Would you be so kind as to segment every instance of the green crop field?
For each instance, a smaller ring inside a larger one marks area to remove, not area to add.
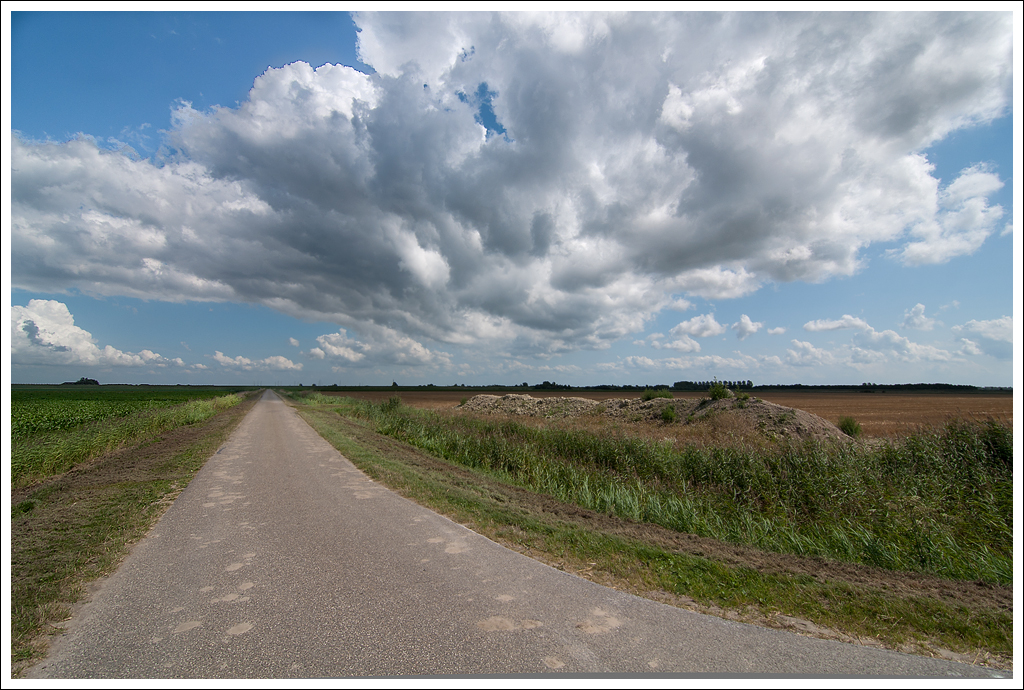
[[[242,388],[161,386],[11,386],[11,460],[12,482],[15,487],[24,486],[65,471],[77,464],[119,447],[139,442],[148,437],[181,425],[203,421],[220,409],[237,401],[235,393]]]

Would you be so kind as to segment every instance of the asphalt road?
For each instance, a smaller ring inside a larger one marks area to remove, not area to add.
[[[367,478],[317,434],[274,394],[268,392],[145,538],[54,641],[50,656],[28,672],[28,677],[246,678],[519,674],[673,674],[1007,677],[988,669],[810,638],[705,616],[621,593],[557,570],[509,550],[391,492]]]

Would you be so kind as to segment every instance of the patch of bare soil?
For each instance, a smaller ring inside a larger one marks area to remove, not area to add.
[[[646,401],[639,398],[614,398],[601,401],[577,397],[552,397],[538,398],[522,394],[476,395],[458,409],[469,413],[511,415],[550,419],[559,419],[585,417],[600,417],[627,422],[659,422],[666,407],[673,407],[677,421],[664,426],[700,424],[717,417],[729,418],[729,423],[739,428],[756,430],[766,440],[811,440],[841,442],[849,439],[835,425],[818,416],[802,410],[786,407],[755,398],[743,400],[733,397],[717,400],[688,398],[678,399],[656,398]]]
[[[803,390],[759,391],[758,396],[781,405],[807,410],[837,424],[842,416],[851,416],[862,426],[864,436],[891,438],[908,435],[924,428],[941,426],[953,419],[998,420],[1011,427],[1013,423],[1013,393],[1009,391],[959,393],[939,391],[923,391],[907,393],[885,392],[844,392]]]

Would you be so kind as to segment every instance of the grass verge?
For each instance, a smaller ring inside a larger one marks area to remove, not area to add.
[[[11,543],[11,588],[12,672],[16,675],[46,655],[48,634],[59,630],[59,623],[70,616],[74,604],[84,597],[88,582],[114,571],[132,544],[144,536],[255,403],[257,396],[251,394],[246,400],[208,416],[205,422],[163,431],[135,440],[138,445],[112,452],[66,474],[12,493]]]
[[[1012,663],[1012,592],[996,586],[1000,596],[984,596],[993,586],[980,583],[961,583],[929,577],[791,556],[776,559],[752,549],[681,536],[668,530],[577,507],[508,483],[490,469],[459,466],[374,432],[366,420],[346,418],[337,413],[346,409],[335,399],[319,405],[297,405],[298,411],[318,432],[371,477],[410,498],[522,553],[604,584],[669,603],[738,620],[830,638],[1008,668]],[[700,542],[694,549],[684,545]]]

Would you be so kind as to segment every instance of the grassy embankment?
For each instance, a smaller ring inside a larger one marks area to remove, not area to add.
[[[204,399],[187,400],[179,390],[167,395],[153,390],[120,395],[115,390],[106,400],[99,391],[13,396],[12,441],[11,588],[12,663],[16,672],[46,653],[45,634],[70,614],[71,606],[83,596],[87,582],[113,571],[131,544],[143,536],[239,422],[250,404],[239,405],[246,396],[215,391],[203,391]]]
[[[516,505],[515,495],[495,489],[495,482],[540,494],[605,515],[777,553],[822,557],[874,569],[920,572],[957,580],[980,580],[1001,587],[1012,581],[1012,431],[998,423],[958,423],[872,448],[860,444],[779,446],[769,452],[738,447],[681,446],[564,428],[538,428],[511,421],[491,421],[413,410],[395,400],[378,405],[312,394],[300,408],[307,420],[365,471],[419,501],[495,537],[581,564],[579,570],[600,571],[639,591],[657,589],[694,600],[703,607],[753,611],[751,619],[769,622],[780,614],[803,618],[853,637],[870,637],[896,648],[910,644],[1006,658],[1012,654],[1012,612],[926,595],[895,595],[889,588],[743,566],[681,553],[638,539],[609,534]],[[454,474],[373,452],[343,416],[465,470]]]

